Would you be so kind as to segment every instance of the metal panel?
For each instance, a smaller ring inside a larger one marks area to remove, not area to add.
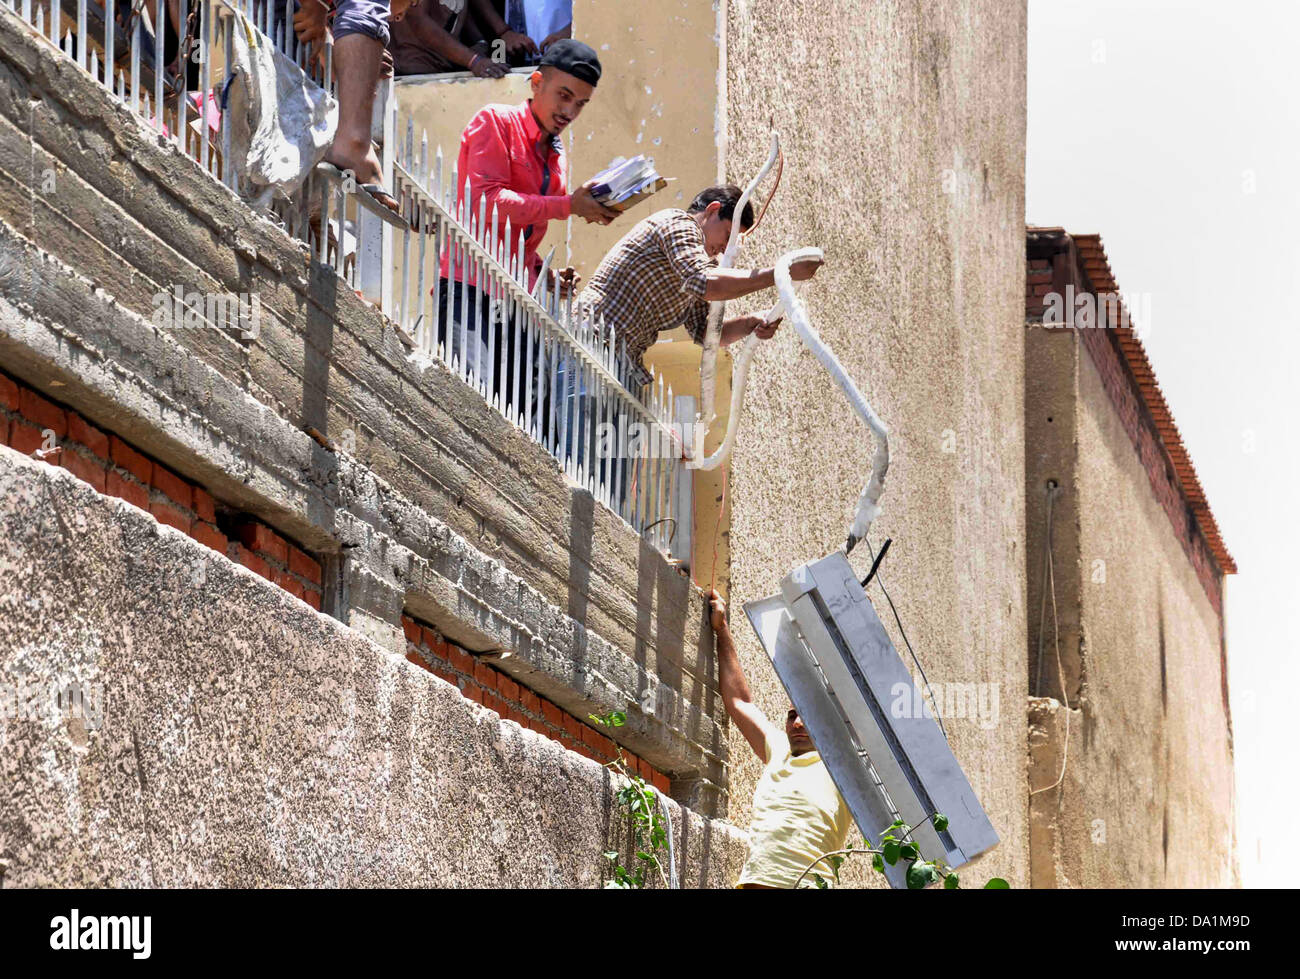
[[[997,844],[999,839],[934,718],[922,712],[920,716],[893,716],[891,703],[920,703],[911,677],[842,551],[796,569],[782,581],[782,594],[746,606],[747,613],[820,751],[824,742],[857,744],[866,757],[839,751],[821,754],[863,832],[876,842],[882,828],[898,817],[916,827],[912,835],[927,858],[939,857],[955,868]],[[812,673],[825,687],[823,702],[802,692],[812,713],[795,697],[788,665],[796,658],[784,648],[793,643],[817,668]],[[843,785],[871,782],[883,801],[875,805],[851,802]],[[950,818],[947,830],[938,834],[926,817],[937,810]],[[881,822],[876,814],[882,810],[891,814]]]
[[[818,752],[863,835],[879,846],[882,830],[896,819],[856,739],[851,725],[846,723],[835,700],[780,597],[774,596],[744,606],[746,613],[772,659],[777,673],[817,746]],[[905,888],[905,869],[901,863],[886,869],[886,875],[893,887]]]

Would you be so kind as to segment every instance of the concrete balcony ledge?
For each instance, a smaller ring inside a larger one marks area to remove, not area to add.
[[[330,269],[311,263],[303,247],[250,209],[5,12],[0,25],[0,365],[105,429],[134,442],[229,506],[249,512],[317,554],[327,568],[326,610],[391,649],[399,648],[402,610],[424,620],[576,714],[617,707],[630,715],[621,740],[689,791],[688,802],[713,812],[725,805],[725,735],[704,601],[692,585],[617,517],[567,481],[552,458],[442,366],[412,356],[389,320],[348,290]],[[165,330],[153,325],[154,297],[177,286],[205,294],[259,295],[261,328],[252,340],[216,329]]]

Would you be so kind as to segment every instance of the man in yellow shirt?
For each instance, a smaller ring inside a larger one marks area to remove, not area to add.
[[[791,888],[817,856],[843,848],[853,820],[795,707],[788,708],[784,734],[773,725],[754,702],[740,664],[726,618],[726,604],[715,590],[711,595],[711,623],[716,635],[720,693],[729,716],[765,766],[754,795],[748,857],[736,886],[747,889]],[[832,871],[824,862],[812,869],[830,883]],[[810,872],[801,886],[816,886]]]

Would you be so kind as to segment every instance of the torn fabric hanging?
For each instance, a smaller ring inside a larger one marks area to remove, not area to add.
[[[287,201],[327,151],[334,138],[338,120],[337,102],[253,27],[239,11],[232,11],[233,58],[223,100],[223,115],[230,134],[230,162],[238,178],[237,193],[255,207],[268,208],[276,200]]]

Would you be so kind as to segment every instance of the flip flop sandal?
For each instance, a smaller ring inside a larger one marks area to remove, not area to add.
[[[401,215],[396,206],[398,202],[379,182],[378,183],[356,184],[358,204],[393,226],[404,229],[410,229],[411,225]],[[343,170],[333,164],[323,161],[317,164],[317,169],[337,181],[342,182],[346,180]],[[381,197],[392,201],[395,206],[391,207],[382,202]]]
[[[400,214],[400,203],[380,183],[358,184],[358,189],[363,192],[365,196],[359,198],[359,202],[366,206],[384,220],[399,228],[410,230],[413,226]],[[391,207],[383,202],[384,197],[393,203]],[[367,200],[372,201],[374,206],[368,206]]]

